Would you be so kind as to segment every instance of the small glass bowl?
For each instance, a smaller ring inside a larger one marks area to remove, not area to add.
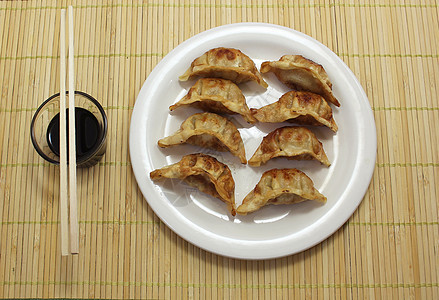
[[[42,158],[51,163],[59,165],[60,161],[59,155],[53,151],[48,142],[47,132],[49,125],[52,120],[60,112],[60,94],[58,93],[44,101],[34,114],[31,124],[31,137],[32,143],[35,149]],[[92,113],[98,122],[98,138],[93,148],[87,154],[80,157],[77,156],[77,167],[89,167],[94,165],[99,162],[105,153],[106,149],[107,123],[107,118],[105,112],[99,102],[91,96],[83,92],[75,91],[75,107],[85,109]],[[66,99],[66,103],[68,103],[68,93],[67,91]]]

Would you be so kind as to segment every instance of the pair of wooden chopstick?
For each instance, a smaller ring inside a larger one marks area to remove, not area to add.
[[[74,63],[73,10],[72,6],[68,6],[69,32],[69,54],[68,58],[69,68],[69,124],[68,128],[69,138],[69,186],[67,186],[67,162],[66,127],[66,42],[65,38],[66,22],[66,9],[61,9],[60,46],[60,140],[60,201],[61,233],[61,252],[63,256],[69,255],[69,249],[68,240],[69,236],[68,223],[68,198],[70,206],[70,253],[75,254],[79,253],[79,229],[77,215],[77,199],[76,164],[75,115],[75,108]]]

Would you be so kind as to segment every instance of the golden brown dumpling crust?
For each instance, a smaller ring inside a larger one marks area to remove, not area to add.
[[[323,125],[329,127],[332,131],[336,132],[338,128],[333,118],[331,107],[327,103],[322,96],[309,92],[290,91],[285,94],[276,102],[257,109],[251,109],[252,114],[258,121],[263,122],[274,123],[287,121],[304,125],[314,125],[319,126]]]
[[[219,151],[229,151],[234,155],[238,157],[242,163],[246,164],[245,148],[240,134],[237,128],[232,122],[225,118],[216,114],[207,112],[192,115],[182,123],[180,129],[172,135],[159,140],[157,144],[161,147],[168,147],[180,144],[187,143],[213,149]]]
[[[221,78],[230,80],[238,84],[247,81],[255,81],[265,88],[269,86],[263,79],[252,60],[238,49],[218,47],[210,50],[194,60],[189,68],[183,75],[178,78],[182,81],[186,81],[191,79],[196,76]]]
[[[182,179],[190,185],[198,189],[203,192],[219,199],[226,203],[231,214],[235,216],[235,198],[234,194],[235,190],[235,183],[230,170],[228,166],[220,162],[216,159],[208,155],[198,153],[184,156],[179,162],[151,172],[149,177],[153,180],[158,180],[166,178],[171,178]]]
[[[279,157],[287,157],[288,159],[303,160],[310,160],[314,159],[319,161],[326,166],[330,166],[330,163],[323,149],[323,145],[309,129],[302,127],[282,127],[271,132],[266,136],[263,139],[260,145],[248,163],[253,166],[259,166],[265,163],[272,158]]]
[[[231,114],[240,114],[249,123],[255,123],[256,119],[252,115],[246,103],[246,100],[242,92],[236,84],[229,80],[217,78],[201,78],[192,86],[187,94],[178,102],[168,108],[172,111],[181,106],[189,106],[198,108],[209,112]]]
[[[261,73],[273,72],[279,80],[292,89],[297,90],[309,91],[320,95],[324,97],[326,101],[330,102],[337,106],[341,106],[339,102],[334,96],[332,92],[332,85],[326,72],[322,66],[300,55],[283,55],[279,61],[271,61],[263,62],[261,66]]]
[[[295,169],[272,169],[264,173],[256,186],[244,199],[242,203],[237,209],[237,213],[243,215],[256,211],[266,205],[272,204],[276,205],[285,204],[293,204],[308,200],[315,200],[324,203],[326,202],[326,197],[320,194],[318,190],[314,188],[313,182],[306,174],[299,170]]]

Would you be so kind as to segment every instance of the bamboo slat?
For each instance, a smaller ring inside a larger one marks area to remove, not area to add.
[[[209,0],[127,1],[106,0],[87,1],[30,0],[26,1],[0,1],[0,298],[85,298],[244,299],[334,299],[437,299],[439,295],[438,217],[439,155],[439,84],[439,6],[436,0],[410,1],[370,0],[366,1]],[[358,78],[368,96],[376,121],[378,144],[376,166],[370,186],[360,206],[344,226],[325,241],[304,252],[282,258],[257,261],[238,260],[209,253],[181,239],[156,216],[139,190],[131,168],[128,145],[130,120],[137,94],[149,74],[165,55],[188,38],[213,27],[237,22],[266,22],[286,26],[312,36],[340,56]],[[102,161],[90,169],[78,169],[79,256],[62,258],[60,249],[59,186],[59,168],[43,161],[30,144],[30,123],[37,106],[59,90],[59,32],[60,10],[73,4],[75,17],[75,61],[76,87],[98,99],[105,109],[109,121],[107,151]]]

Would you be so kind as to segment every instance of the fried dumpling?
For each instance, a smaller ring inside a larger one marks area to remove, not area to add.
[[[213,149],[219,151],[229,151],[234,155],[238,157],[242,163],[246,164],[245,148],[240,134],[237,128],[232,122],[225,118],[216,114],[207,112],[195,114],[186,119],[181,125],[180,129],[172,135],[159,140],[157,144],[161,147],[168,147],[180,144],[187,143]]]
[[[265,163],[272,158],[279,157],[287,157],[288,159],[301,160],[310,160],[314,159],[319,161],[326,166],[330,166],[330,163],[324,151],[322,143],[318,140],[313,132],[306,128],[302,127],[282,127],[271,132],[266,136],[263,139],[260,145],[248,162],[251,166],[259,166]]]
[[[339,129],[334,120],[331,108],[322,96],[310,92],[294,91],[290,91],[285,94],[276,102],[262,107],[258,109],[251,109],[252,114],[258,121],[263,122],[274,123],[287,121],[299,124],[308,125],[315,125],[319,126],[323,125],[328,127],[335,132]]]
[[[268,87],[268,85],[263,79],[252,60],[238,49],[218,47],[210,50],[206,52],[201,56],[197,58],[193,61],[188,69],[183,75],[178,78],[182,81],[186,81],[191,79],[196,76],[207,77],[216,77],[230,80],[238,84],[247,81],[255,81],[264,88]]]
[[[293,204],[308,200],[315,200],[324,203],[326,202],[326,197],[320,194],[318,190],[314,188],[313,182],[306,174],[299,170],[295,169],[273,169],[263,173],[262,177],[256,186],[244,199],[242,203],[237,209],[238,214],[244,215],[255,211],[266,205],[272,204],[276,205],[285,204]]]
[[[230,170],[228,166],[220,162],[216,159],[208,155],[198,153],[184,156],[179,162],[153,171],[149,174],[152,180],[158,180],[166,178],[171,178],[182,179],[187,183],[203,192],[219,199],[226,203],[231,214],[235,216],[235,183]]]
[[[263,62],[261,66],[261,73],[273,72],[279,80],[289,87],[295,90],[302,90],[316,93],[324,97],[326,101],[330,102],[337,106],[341,105],[332,93],[332,85],[326,72],[321,65],[300,55],[283,55],[279,61],[271,61]]]
[[[229,80],[217,78],[201,78],[192,86],[187,94],[179,101],[168,108],[172,111],[181,106],[189,106],[198,108],[209,112],[231,114],[240,114],[249,123],[255,123],[256,119],[252,115],[246,103],[246,100],[242,92],[236,84]]]

